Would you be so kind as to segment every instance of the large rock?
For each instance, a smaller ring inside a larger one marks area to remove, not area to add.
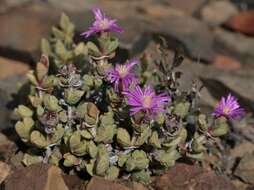
[[[239,11],[238,10],[236,6],[229,1],[224,0],[222,1],[212,1],[203,7],[201,11],[200,12],[201,18],[210,25],[212,26],[216,26],[220,25],[224,23],[231,17],[238,14]]]
[[[125,30],[124,34],[119,35],[120,39],[127,36],[127,40],[122,40],[131,42],[131,44],[138,42],[137,37],[140,37],[145,34],[149,33],[157,36],[162,35],[166,37],[170,42],[170,46],[173,43],[177,44],[176,46],[172,46],[173,49],[178,49],[181,45],[186,51],[186,52],[190,57],[210,62],[214,59],[215,53],[213,47],[214,40],[214,36],[212,32],[206,24],[192,17],[187,16],[187,15],[180,11],[172,8],[168,5],[161,5],[158,3],[144,3],[142,0],[137,6],[134,2],[132,6],[128,2],[116,4],[114,5],[111,1],[111,5],[109,2],[104,4],[104,9],[108,12],[115,18],[120,19],[120,24]],[[124,11],[128,8],[128,12]],[[113,12],[109,11],[113,9]]]
[[[19,89],[18,88],[18,84],[23,84],[25,81],[25,77],[22,75],[14,75],[1,80],[0,81],[0,100],[1,98],[0,105],[0,129],[6,129],[12,127],[13,127],[13,123],[11,123],[12,115],[13,114],[11,114],[13,110],[17,105],[24,98],[24,94],[25,94],[27,90],[23,87]],[[20,90],[19,96],[17,96],[17,94],[18,90]]]
[[[178,9],[182,11],[186,14],[191,15],[195,14],[200,8],[201,6],[207,2],[207,0],[187,0],[189,1],[183,0],[168,0],[167,3],[173,8]]]
[[[195,166],[183,164],[176,164],[175,166],[169,169],[166,173],[159,177],[155,178],[154,186],[155,190],[170,190],[168,189],[181,190],[191,189],[200,190],[237,190],[234,186],[229,180],[222,176],[218,176],[216,175],[211,171],[206,171],[200,167],[199,166]]]
[[[141,184],[140,184],[133,182],[129,182],[129,183],[128,187],[120,183],[120,180],[119,182],[106,180],[101,178],[95,177],[93,177],[88,184],[85,189],[86,190],[149,190],[146,187]]]
[[[26,59],[24,54],[28,52],[29,53],[33,53],[37,51],[42,37],[47,37],[51,29],[52,25],[56,24],[59,18],[58,19],[59,11],[53,11],[48,5],[41,3],[33,3],[23,7],[17,7],[14,11],[10,11],[7,13],[0,16],[1,29],[0,34],[0,46],[2,49],[5,48],[15,51],[21,52],[22,59]],[[29,55],[26,55],[27,56],[26,60],[30,60]],[[7,52],[3,52],[8,55],[8,50]],[[12,51],[11,54],[15,55]]]
[[[251,153],[243,155],[245,156],[240,160],[240,162],[237,167],[235,171],[235,175],[241,178],[244,182],[254,185],[254,152]]]
[[[5,13],[11,9],[15,8],[19,6],[23,6],[28,3],[32,1],[33,0],[1,0],[0,3],[0,14],[1,14]]]
[[[21,168],[14,171],[7,179],[5,183],[5,189],[8,190],[61,190],[70,190],[68,186],[66,184],[62,175],[61,169],[51,165],[43,164],[35,164],[37,165],[32,165],[26,168]]]
[[[253,65],[254,53],[253,48],[254,50],[254,39],[250,37],[237,33],[232,32],[221,29],[216,29],[215,32],[216,40],[217,44],[223,48],[225,52],[226,51],[228,52],[232,55],[236,57],[240,60],[242,60],[243,64],[246,64]]]
[[[247,12],[242,12],[236,15],[235,15],[228,20],[226,24],[228,27],[236,31],[244,33],[250,35],[254,35],[254,28],[253,24],[254,20],[254,11],[245,11]]]
[[[91,179],[87,186],[85,190],[99,190],[103,189],[104,190],[130,190],[129,188],[121,184],[114,182],[99,178],[94,177],[94,178]]]
[[[29,66],[26,64],[25,63],[13,60],[1,57],[0,58],[0,80],[10,76],[17,75],[23,75],[29,70]]]

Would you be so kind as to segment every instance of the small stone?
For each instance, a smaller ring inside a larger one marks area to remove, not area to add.
[[[253,163],[254,157],[254,151],[252,154],[248,154],[248,153],[244,155],[237,167],[234,174],[239,177],[245,182],[254,185],[254,161]]]
[[[8,165],[5,163],[1,161],[0,162],[0,184],[3,182],[10,173],[11,169],[10,169],[9,165]]]
[[[217,176],[211,171],[207,171],[203,169],[200,167],[194,165],[180,164],[176,164],[176,165],[169,169],[166,173],[161,176],[155,178],[154,181],[154,186],[155,190],[166,190],[170,189],[179,190],[193,189],[198,190],[216,190],[220,189],[227,190],[237,190],[234,186],[229,180],[222,176]]]
[[[227,21],[226,26],[238,32],[244,33],[250,35],[254,35],[254,24],[253,26],[254,20],[254,11],[245,11],[247,12],[242,12],[232,17]]]
[[[228,56],[222,55],[217,55],[213,63],[215,67],[216,67],[223,70],[236,70],[241,68],[241,63],[234,59]]]
[[[25,168],[19,168],[14,171],[6,180],[5,186],[5,190],[57,190],[69,190],[63,179],[61,169],[57,167],[51,165],[45,164],[36,164]]]
[[[216,26],[220,25],[224,23],[232,16],[238,14],[238,10],[236,6],[233,6],[235,5],[229,2],[231,1],[210,1],[212,2],[208,4],[202,9],[200,14],[203,20],[212,26]]]

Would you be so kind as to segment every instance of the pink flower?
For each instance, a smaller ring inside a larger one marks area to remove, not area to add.
[[[230,94],[226,97],[222,97],[218,105],[215,109],[212,115],[216,117],[219,117],[223,116],[229,119],[234,119],[240,117],[244,114],[244,109],[240,107],[240,106],[236,98]]]
[[[114,88],[116,92],[125,91],[130,85],[131,84],[136,84],[137,82],[136,76],[135,75],[132,71],[133,67],[137,64],[140,63],[136,60],[130,60],[132,61],[127,61],[127,63],[122,65],[118,64],[112,69],[110,69],[106,72],[107,76],[109,82],[114,84]]]
[[[119,33],[123,32],[123,29],[118,26],[115,19],[111,19],[105,16],[105,14],[98,8],[93,8],[92,10],[95,16],[95,20],[92,25],[92,26],[89,27],[88,31],[82,33],[81,36],[85,36],[87,38],[93,34],[93,33],[108,32],[114,31],[115,32],[119,32]]]
[[[143,112],[146,116],[150,117],[150,118],[155,116],[157,112],[163,112],[165,111],[163,107],[165,104],[170,102],[171,98],[164,93],[157,95],[155,93],[151,86],[145,86],[143,90],[139,87],[141,86],[136,86],[136,88],[132,89],[133,90],[123,92],[123,93],[126,97],[128,101],[129,106],[131,106],[130,110],[130,114],[133,115],[139,112]]]

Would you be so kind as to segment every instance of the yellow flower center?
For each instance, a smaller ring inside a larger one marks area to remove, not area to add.
[[[109,24],[108,20],[104,19],[105,20],[101,20],[99,26],[102,30],[104,30],[108,29]]]
[[[225,114],[229,114],[230,113],[230,109],[228,107],[224,107],[223,110],[224,115]]]
[[[149,96],[144,96],[143,98],[143,102],[142,102],[144,107],[146,108],[150,107],[152,102],[152,98]]]
[[[124,78],[128,73],[128,69],[123,65],[121,65],[117,70],[121,78]]]

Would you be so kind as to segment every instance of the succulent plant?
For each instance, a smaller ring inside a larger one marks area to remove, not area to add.
[[[28,165],[42,161],[63,167],[69,168],[73,171],[86,173],[92,176],[96,175],[111,180],[125,176],[129,176],[135,180],[149,183],[151,176],[174,165],[180,157],[184,157],[188,159],[201,160],[207,151],[206,144],[212,142],[216,138],[226,134],[229,130],[228,121],[241,112],[236,100],[229,96],[229,103],[222,102],[212,117],[202,113],[195,104],[199,91],[196,86],[190,88],[191,90],[186,92],[180,91],[178,81],[180,74],[173,70],[182,63],[182,57],[176,54],[172,64],[166,62],[167,48],[159,45],[157,51],[158,56],[154,59],[138,61],[128,61],[124,64],[114,64],[111,59],[117,54],[118,40],[110,35],[110,31],[120,32],[116,23],[103,15],[100,10],[96,9],[96,20],[88,32],[83,33],[87,37],[93,34],[97,37],[95,41],[81,42],[77,43],[73,41],[75,26],[66,15],[62,15],[59,26],[52,29],[52,35],[50,39],[43,39],[41,45],[42,55],[34,70],[27,73],[30,89],[28,99],[30,104],[18,106],[15,111],[19,119],[16,124],[15,128],[22,141],[26,143],[28,148],[23,160],[23,164]],[[152,73],[151,66],[157,68],[157,74]],[[134,73],[134,67],[139,68],[140,73]],[[145,84],[148,79],[154,87]],[[213,122],[208,122],[209,116]]]

